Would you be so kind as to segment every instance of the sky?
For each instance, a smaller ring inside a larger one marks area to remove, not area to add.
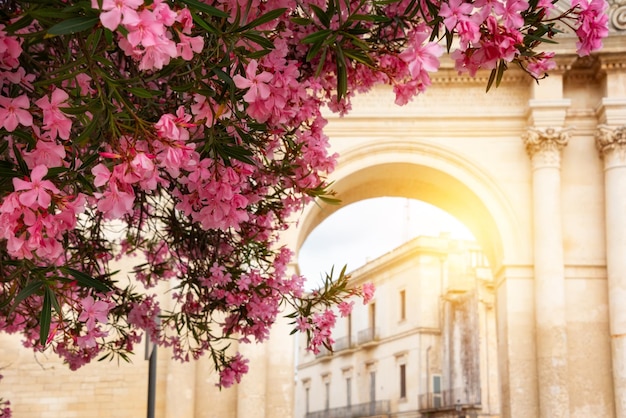
[[[435,206],[417,200],[402,198],[385,197],[364,200],[348,205],[335,212],[315,229],[311,233],[300,249],[298,260],[301,274],[308,278],[307,288],[314,288],[317,281],[334,266],[336,274],[347,264],[347,272],[353,271],[370,261],[392,250],[407,241],[420,235],[437,236],[442,232],[450,232],[453,238],[466,239],[475,239],[470,231],[458,220]]]

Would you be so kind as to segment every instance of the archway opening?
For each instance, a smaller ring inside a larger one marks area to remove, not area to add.
[[[324,351],[313,355],[299,348],[297,404],[308,404],[312,410],[303,411],[307,417],[333,409],[338,413],[366,408],[381,414],[433,414],[439,416],[462,411],[487,415],[500,413],[494,287],[492,267],[502,260],[502,242],[495,220],[484,200],[458,176],[431,166],[406,162],[371,165],[337,175],[333,188],[344,204],[340,206],[321,205],[309,208],[299,225],[298,244],[302,274],[319,277],[333,265],[340,269],[346,262],[356,284],[373,280],[379,289],[373,302],[366,306],[356,305],[350,318],[338,318],[334,354]],[[316,261],[309,253],[316,246],[325,250]],[[395,211],[382,204],[382,200],[396,200]],[[423,212],[411,212],[411,205],[422,206]],[[347,221],[353,224],[352,230],[343,230]],[[354,248],[355,242],[369,249]],[[383,226],[390,221],[395,221],[393,227]]]

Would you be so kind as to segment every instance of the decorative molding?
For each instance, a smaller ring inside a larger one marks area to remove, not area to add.
[[[610,24],[610,29],[617,31],[626,31],[626,0],[609,0],[609,7],[608,11]]]
[[[526,133],[522,135],[526,150],[532,161],[534,167],[554,166],[559,167],[560,163],[560,155],[561,151],[567,144],[570,137],[569,132],[573,128],[554,128],[550,127],[546,128],[529,127]]]
[[[618,165],[626,165],[626,125],[618,127],[611,127],[607,125],[599,125],[595,135],[596,145],[600,153],[600,157],[605,159],[605,168],[609,168]]]

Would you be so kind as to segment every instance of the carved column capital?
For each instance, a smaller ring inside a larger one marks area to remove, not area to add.
[[[626,30],[626,0],[608,0],[609,6],[607,13],[609,14],[610,28],[611,29],[618,32]]]
[[[607,125],[599,125],[595,137],[597,147],[600,153],[600,157],[605,159],[605,165],[607,168],[614,165],[626,165],[626,125],[618,127],[611,127]]]
[[[535,167],[544,166],[560,167],[560,155],[561,151],[567,144],[570,137],[569,132],[572,128],[545,128],[529,127],[526,133],[522,137],[527,151]]]

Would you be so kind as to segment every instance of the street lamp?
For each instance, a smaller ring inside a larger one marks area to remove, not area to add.
[[[458,418],[465,418],[465,414],[463,413],[462,406],[459,399],[456,403],[455,405],[455,409]]]

